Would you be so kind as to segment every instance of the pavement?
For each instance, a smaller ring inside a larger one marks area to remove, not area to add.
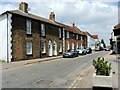
[[[92,82],[93,79],[91,78],[93,75],[94,71],[94,67],[91,65],[86,71],[79,76],[78,77],[76,81],[77,83],[74,84],[72,88],[75,88],[73,89],[78,88],[89,88],[89,90],[92,90],[92,84],[93,80]],[[112,69],[113,75],[112,73],[113,77],[113,90],[118,90],[118,74],[119,76],[118,71],[118,63],[120,64],[120,62],[118,62],[116,61],[116,55],[114,55],[108,54],[108,55],[104,57],[107,61],[108,59],[108,63],[109,61],[112,65]]]
[[[70,88],[69,89],[73,88],[71,89],[73,90],[75,88],[91,88],[92,90],[92,79],[91,77],[93,76],[94,68],[91,64],[83,73],[80,73],[80,74],[75,80],[72,84]],[[23,61],[18,61],[9,63],[3,62],[0,63],[0,68],[1,70],[13,68],[22,66],[32,64],[34,63],[48,61],[58,59],[63,57],[61,56],[57,56],[55,57],[51,57],[36,59],[27,60]],[[118,75],[120,76],[118,72],[118,64],[120,64],[120,62],[116,62],[116,55],[110,55],[110,52],[109,54],[105,56],[105,59],[109,61],[112,65],[112,72],[114,72],[113,75],[113,88],[118,88],[119,84],[118,86]]]
[[[22,66],[35,63],[40,62],[48,61],[58,59],[63,57],[61,56],[58,56],[54,57],[48,57],[44,58],[32,59],[28,60],[16,61],[10,63],[4,62],[0,62],[0,70],[8,69]]]

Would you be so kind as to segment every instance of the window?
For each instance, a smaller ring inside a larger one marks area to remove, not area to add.
[[[68,40],[67,42],[67,50],[69,50],[70,49],[69,42]]]
[[[31,22],[32,21],[28,20],[26,22],[26,33],[28,34],[32,34],[31,29]]]
[[[26,53],[27,55],[31,55],[32,53],[32,41],[27,41],[26,44]]]
[[[67,30],[67,38],[69,38],[69,32]]]
[[[62,52],[62,45],[63,44],[59,43],[59,48],[58,46],[59,52]]]
[[[83,37],[81,35],[81,40],[83,40]]]
[[[41,36],[45,36],[45,25],[43,24],[41,24]]]
[[[78,42],[76,42],[76,49],[78,49]]]
[[[46,53],[46,45],[45,41],[42,41],[41,44],[41,53]]]
[[[61,28],[59,28],[59,38],[61,38]]]
[[[76,38],[78,41],[78,34],[76,34]]]

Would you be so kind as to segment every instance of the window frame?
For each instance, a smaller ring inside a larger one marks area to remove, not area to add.
[[[59,52],[62,52],[62,43],[59,43],[59,48],[58,46]]]
[[[60,27],[59,30],[59,38],[62,38],[62,31]]]
[[[41,23],[40,26],[41,24],[41,36],[46,36],[45,28],[45,24]]]
[[[33,49],[32,42],[32,41],[27,41],[26,44],[26,55],[32,55],[33,54],[32,47]]]
[[[41,53],[46,53],[46,42],[45,41],[41,41]]]
[[[26,20],[26,33],[28,34],[32,34],[32,24],[31,20]]]
[[[67,38],[70,38],[70,33],[71,32],[67,31]]]

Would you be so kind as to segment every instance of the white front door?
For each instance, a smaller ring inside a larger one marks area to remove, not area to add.
[[[53,55],[57,55],[57,44],[55,40],[54,39],[53,46]]]
[[[72,49],[74,49],[74,43],[72,43]]]
[[[48,47],[48,51],[49,51],[48,55],[51,56],[52,56],[52,42],[53,41],[49,40]]]

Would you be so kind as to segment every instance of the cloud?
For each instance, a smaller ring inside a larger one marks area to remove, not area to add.
[[[118,8],[117,4],[118,0],[105,0],[107,1],[95,0],[96,1],[85,0],[79,1],[81,0],[56,0],[58,1],[52,0],[50,1],[46,0],[42,1],[44,0],[25,0],[23,1],[27,1],[31,10],[28,12],[30,12],[39,16],[46,17],[44,18],[49,18],[49,15],[51,11],[54,11],[56,15],[56,21],[59,21],[65,23],[69,25],[71,25],[72,22],[76,22],[74,23],[83,31],[88,31],[92,34],[97,34],[101,37],[99,38],[105,38],[106,43],[109,44],[109,39],[111,31],[112,33],[113,26],[117,24],[118,22]],[[13,2],[9,3],[0,3],[0,6],[2,6],[2,9],[0,9],[0,13],[6,11],[6,10],[17,9],[20,1],[22,0],[14,0]],[[5,0],[3,1],[4,2]],[[7,0],[8,1],[10,0]],[[17,3],[14,3],[15,2]]]

